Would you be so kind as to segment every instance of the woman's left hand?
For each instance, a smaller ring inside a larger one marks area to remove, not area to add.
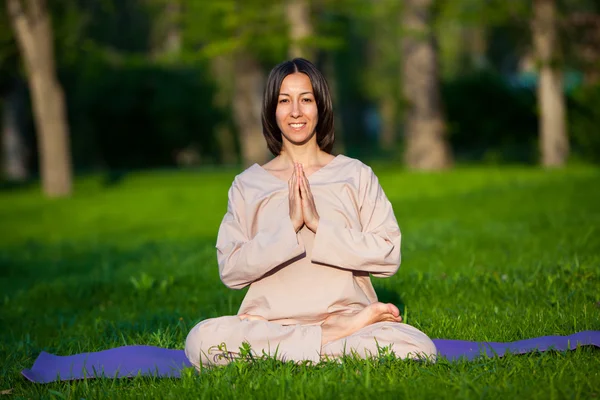
[[[302,207],[303,216],[305,225],[313,232],[316,233],[318,227],[319,221],[319,217],[309,183],[301,164],[296,168],[299,168],[298,174]]]

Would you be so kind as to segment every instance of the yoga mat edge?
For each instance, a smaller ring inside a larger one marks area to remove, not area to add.
[[[104,377],[109,379],[140,376],[178,378],[184,368],[192,367],[182,350],[168,349],[143,345],[129,345],[95,352],[75,354],[68,356],[58,356],[42,351],[31,368],[22,370],[22,375],[31,382],[42,383]],[[521,354],[537,351],[542,352],[550,350],[561,351],[573,350],[580,346],[590,345],[600,348],[600,331],[589,330],[565,336],[545,336],[512,342],[480,342],[449,339],[434,339],[438,352],[438,356],[453,361],[464,359],[472,360],[478,357],[503,357],[506,353]]]

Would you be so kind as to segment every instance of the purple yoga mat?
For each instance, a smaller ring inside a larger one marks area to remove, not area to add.
[[[37,383],[44,383],[99,377],[116,378],[133,377],[137,375],[178,378],[182,369],[191,366],[183,351],[140,345],[138,346],[125,346],[97,352],[79,354],[68,356],[57,356],[44,352],[39,355],[32,368],[23,370],[22,374],[31,381]],[[600,347],[600,331],[584,331],[567,336],[546,336],[506,343],[496,342],[477,342],[457,340],[434,339],[439,356],[452,360],[464,359],[471,360],[479,356],[501,357],[507,353],[520,354],[537,351],[555,350],[559,351],[572,350],[579,346],[590,345]]]
[[[47,383],[55,381],[63,381],[97,377],[116,378],[134,377],[138,375],[179,378],[181,369],[191,366],[183,351],[142,345],[134,345],[130,346],[124,346],[102,351],[65,356],[56,356],[42,351],[31,369],[26,369],[21,372],[30,381],[38,383]]]

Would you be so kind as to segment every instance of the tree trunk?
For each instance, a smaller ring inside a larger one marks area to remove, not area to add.
[[[224,111],[231,109],[234,75],[234,61],[231,55],[214,56],[211,60],[211,66],[212,74],[216,82],[217,91],[213,103],[216,108]],[[238,160],[236,149],[236,139],[229,118],[225,121],[220,122],[216,128],[216,132],[221,154],[220,160],[222,164],[229,165],[237,164]],[[225,114],[229,115],[231,113],[227,112]]]
[[[154,57],[170,57],[174,58],[178,56],[181,50],[182,43],[181,24],[181,14],[182,12],[180,0],[168,0],[161,6],[162,12],[155,22],[153,33],[153,50],[152,52]]]
[[[380,148],[389,151],[395,148],[396,144],[396,121],[397,105],[390,93],[381,96],[379,103],[379,109],[381,121],[381,130],[379,136],[379,142]]]
[[[327,80],[332,101],[335,107],[339,100],[338,81],[335,69],[335,63],[331,54],[322,55],[323,62],[322,71]],[[334,112],[335,141],[333,149],[333,153],[342,154],[346,152],[346,148],[343,133],[344,132],[342,114],[341,112]]]
[[[479,25],[466,29],[466,33],[469,37],[467,38],[469,57],[469,67],[478,70],[484,69],[487,65],[487,55],[486,57],[488,43],[487,42],[487,35],[486,28],[483,26]]]
[[[406,0],[404,4],[403,17],[403,24],[404,32],[402,41],[403,53],[403,93],[407,102],[406,110],[405,131],[406,147],[404,157],[408,167],[427,170],[449,168],[452,164],[452,158],[450,148],[446,140],[446,125],[441,106],[439,79],[438,56],[430,20],[430,11],[432,0]]]
[[[2,120],[2,151],[3,173],[5,179],[15,182],[21,182],[26,180],[29,176],[27,168],[27,150],[19,124],[19,110],[22,96],[19,82],[15,83],[10,90],[4,101]]]
[[[234,80],[235,89],[233,99],[233,106],[234,116],[240,137],[241,152],[243,165],[247,167],[255,163],[262,164],[268,160],[268,148],[262,133],[261,114],[262,100],[264,81],[264,74],[257,60],[251,55],[241,50],[236,56]]]
[[[179,54],[181,47],[181,35],[180,22],[181,6],[178,0],[170,0],[166,6],[166,13],[168,25],[164,45],[164,52],[167,54]]]
[[[565,164],[569,153],[569,145],[567,133],[565,104],[562,81],[562,72],[558,66],[559,60],[558,53],[556,28],[557,28],[555,4],[554,0],[533,0],[534,16],[532,24],[533,41],[539,65],[539,80],[537,94],[540,113],[539,133],[540,139],[540,148],[542,165],[546,167],[561,166]]]
[[[302,57],[310,60],[314,56],[313,52],[308,49],[306,42],[306,38],[311,36],[314,33],[310,19],[310,8],[307,0],[286,0],[286,13],[290,32],[289,32],[291,44],[290,42],[289,54],[290,58]]]
[[[27,73],[34,114],[43,189],[47,196],[54,197],[69,195],[72,190],[72,170],[64,94],[56,75],[54,57],[53,40],[51,23],[45,0],[7,0],[8,13],[13,27],[19,48]]]

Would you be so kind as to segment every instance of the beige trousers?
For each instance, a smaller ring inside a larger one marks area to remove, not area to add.
[[[379,348],[390,346],[396,357],[403,358],[435,360],[437,354],[435,345],[424,333],[413,327],[404,323],[382,322],[367,326],[349,336],[329,343],[321,347],[321,327],[317,325],[282,325],[265,321],[240,320],[238,316],[225,316],[200,322],[191,330],[186,339],[185,352],[188,359],[196,367],[226,364],[235,359],[244,343],[249,343],[253,355],[261,357],[264,353],[284,361],[310,361],[316,363],[326,357],[337,358],[345,354],[356,354],[361,357],[377,356]]]

